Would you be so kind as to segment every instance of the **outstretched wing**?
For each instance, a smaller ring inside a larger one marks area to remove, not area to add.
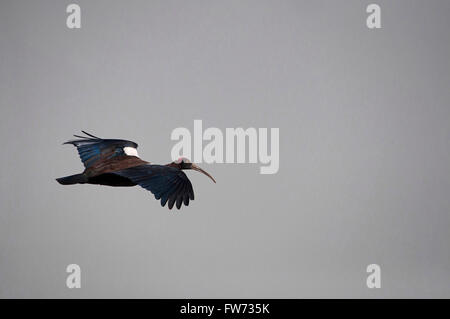
[[[86,168],[88,168],[100,160],[107,160],[119,156],[134,156],[138,157],[137,150],[138,144],[132,141],[116,139],[102,139],[92,135],[84,131],[81,131],[88,136],[85,137],[76,135],[73,135],[80,139],[67,141],[63,144],[72,144],[77,148],[80,158]]]
[[[183,202],[185,206],[189,206],[189,200],[194,200],[194,194],[192,185],[185,173],[176,168],[160,165],[155,165],[147,164],[128,168],[120,171],[116,171],[113,173],[129,179],[137,184],[153,193],[156,199],[161,201],[161,205],[164,206],[168,201],[168,208],[171,210],[175,203],[179,210]]]

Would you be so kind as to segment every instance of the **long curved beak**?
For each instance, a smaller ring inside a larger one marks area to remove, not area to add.
[[[191,169],[195,170],[204,174],[210,178],[214,183],[216,183],[215,179],[208,173],[196,165],[192,163],[191,165]]]

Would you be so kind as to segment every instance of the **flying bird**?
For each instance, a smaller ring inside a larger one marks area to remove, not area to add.
[[[62,144],[71,144],[75,146],[84,165],[85,169],[82,173],[56,179],[61,185],[86,184],[92,184],[112,186],[140,186],[154,194],[155,198],[160,201],[163,208],[168,202],[168,208],[172,209],[175,204],[178,210],[183,205],[188,206],[190,200],[194,200],[194,191],[190,181],[183,170],[195,170],[204,174],[216,183],[212,176],[184,157],[165,165],[156,165],[139,158],[137,151],[138,144],[132,141],[117,139],[103,139],[83,131],[86,136],[73,135],[78,139],[68,141]]]

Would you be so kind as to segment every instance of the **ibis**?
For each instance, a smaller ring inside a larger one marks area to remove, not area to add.
[[[114,187],[125,186],[134,186],[138,185],[151,192],[164,208],[167,202],[168,209],[172,209],[175,204],[178,210],[183,205],[188,206],[190,200],[194,200],[194,191],[191,183],[183,170],[194,170],[202,173],[207,176],[215,183],[215,179],[208,173],[184,157],[165,165],[158,165],[142,160],[137,153],[138,144],[129,140],[115,139],[103,139],[86,132],[81,132],[87,136],[74,135],[77,139],[71,140],[64,143],[74,145],[85,168],[82,173],[55,179],[62,185],[87,184],[105,185]]]

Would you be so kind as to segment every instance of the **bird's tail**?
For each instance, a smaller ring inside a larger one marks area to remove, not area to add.
[[[65,185],[82,184],[87,182],[87,177],[83,174],[76,174],[70,176],[58,178],[56,179],[60,184]]]

